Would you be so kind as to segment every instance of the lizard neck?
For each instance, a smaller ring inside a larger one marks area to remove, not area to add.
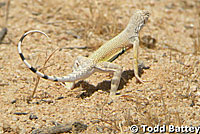
[[[129,23],[125,29],[124,30],[124,31],[129,39],[133,37],[137,37],[139,34],[139,30],[137,26],[133,23]]]

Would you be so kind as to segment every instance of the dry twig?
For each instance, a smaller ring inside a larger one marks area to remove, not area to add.
[[[46,70],[44,69],[47,69],[46,65],[47,63],[56,51],[60,49],[57,49],[53,51],[45,61],[45,62],[43,66],[40,70],[42,73]],[[31,96],[31,98],[33,98],[39,83],[40,79],[40,78],[38,75],[37,78],[35,85],[34,90]]]

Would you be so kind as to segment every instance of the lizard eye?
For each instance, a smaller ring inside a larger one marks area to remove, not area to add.
[[[79,65],[80,64],[76,63],[76,66],[79,67]]]

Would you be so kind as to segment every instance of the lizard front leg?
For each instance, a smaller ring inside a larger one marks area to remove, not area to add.
[[[136,78],[136,80],[140,82],[140,83],[144,83],[142,79],[139,77],[138,64],[138,56],[139,42],[139,38],[137,37],[132,37],[130,40],[130,42],[133,46],[133,57],[134,59],[133,60],[134,74]]]
[[[111,101],[109,101],[109,103],[113,101],[116,97],[116,93],[120,82],[122,71],[122,67],[116,64],[108,62],[103,62],[96,64],[95,69],[96,71],[103,72],[112,72],[114,73],[113,77],[111,81],[111,85],[110,96]]]

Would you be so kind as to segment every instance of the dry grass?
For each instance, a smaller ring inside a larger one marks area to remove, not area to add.
[[[9,133],[30,133],[33,128],[41,128],[45,126],[51,126],[55,123],[64,123],[80,121],[88,125],[88,129],[82,133],[130,133],[129,128],[132,125],[140,125],[145,124],[149,126],[173,124],[177,126],[186,125],[191,125],[195,126],[199,125],[200,87],[199,88],[200,78],[200,49],[199,20],[195,19],[199,16],[198,0],[188,0],[176,1],[172,0],[160,1],[153,0],[149,1],[129,0],[125,1],[121,0],[108,1],[104,0],[67,0],[69,1],[61,0],[54,1],[34,0],[30,1],[20,0],[10,1],[10,7],[7,26],[8,33],[3,42],[11,42],[8,44],[0,44],[0,132]],[[123,78],[119,90],[122,96],[117,101],[111,105],[107,105],[107,99],[109,95],[110,75],[97,73],[87,79],[83,82],[78,82],[76,87],[73,91],[68,91],[58,83],[56,83],[44,80],[40,80],[35,94],[35,98],[31,101],[26,99],[33,93],[36,80],[36,76],[30,72],[20,60],[16,49],[16,45],[21,35],[26,31],[36,29],[46,32],[51,38],[51,42],[38,34],[31,35],[26,38],[22,49],[29,62],[38,68],[42,67],[46,60],[57,48],[61,50],[53,54],[51,58],[46,65],[48,67],[44,73],[52,75],[57,75],[62,76],[70,73],[73,60],[79,55],[87,56],[106,41],[118,34],[126,25],[134,9],[145,9],[150,11],[151,15],[149,21],[140,34],[141,37],[148,35],[156,39],[156,46],[153,50],[145,47],[140,47],[140,58],[150,69],[144,71],[141,79],[149,81],[143,84],[137,84],[133,75],[132,66],[132,54],[130,50],[114,62],[124,67]],[[6,19],[6,5],[0,8],[0,17]],[[84,48],[86,45],[86,49],[60,49],[60,48],[73,47]],[[35,120],[29,119],[30,113],[35,115],[39,118]],[[29,113],[26,115],[14,115],[15,112],[24,112]],[[0,26],[4,27],[4,21],[0,21]]]

